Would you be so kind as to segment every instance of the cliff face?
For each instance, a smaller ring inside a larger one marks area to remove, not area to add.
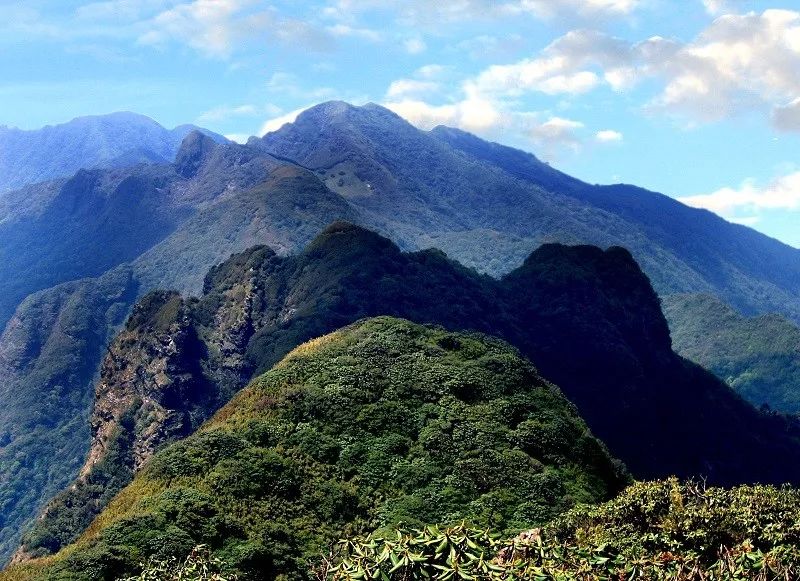
[[[91,421],[92,443],[87,461],[81,472],[81,477],[86,477],[95,465],[105,457],[112,439],[127,438],[132,444],[127,466],[135,472],[152,455],[155,449],[165,441],[185,436],[198,426],[192,421],[199,407],[208,406],[207,393],[194,381],[202,347],[191,324],[182,299],[177,293],[154,292],[143,299],[135,308],[125,328],[111,345],[101,368],[101,376],[96,388],[95,403]]]
[[[92,423],[94,438],[91,457],[77,486],[56,500],[25,542],[33,553],[57,547],[83,530],[71,523],[87,523],[102,507],[96,492],[117,491],[156,449],[192,431],[258,374],[267,370],[298,344],[366,317],[390,315],[451,328],[477,330],[504,338],[530,357],[546,378],[558,384],[602,440],[639,478],[704,475],[715,483],[800,481],[800,431],[790,420],[760,414],[712,376],[688,364],[672,352],[668,328],[654,290],[626,250],[548,245],[533,253],[521,268],[499,281],[478,274],[451,261],[439,251],[403,253],[387,239],[345,222],[330,226],[299,255],[284,258],[261,246],[240,254],[208,272],[202,297],[183,300],[173,293],[154,293],[142,301],[105,358]]]

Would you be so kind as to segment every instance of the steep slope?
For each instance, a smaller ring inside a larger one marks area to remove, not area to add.
[[[173,160],[183,139],[198,128],[186,124],[170,131],[145,116],[125,112],[100,116],[82,117],[63,124],[28,131],[0,126],[0,194],[31,184],[73,175],[80,169],[91,169],[132,166],[141,163],[168,163]],[[202,130],[219,142],[227,141],[221,136]]]
[[[148,556],[182,556],[196,543],[207,543],[225,557],[239,578],[309,578],[308,562],[317,560],[340,535],[404,523],[414,524],[468,521],[510,532],[543,523],[578,502],[595,502],[617,493],[627,481],[626,474],[590,432],[558,389],[546,383],[512,347],[484,336],[459,334],[387,317],[361,322],[301,346],[235,398],[196,434],[160,452],[114,501],[76,545],[50,561],[7,573],[15,577],[115,578],[133,570]],[[161,323],[143,310],[134,316],[130,324]]]
[[[109,350],[98,387],[92,423],[93,438],[90,455],[77,484],[56,500],[26,539],[26,554],[49,552],[75,537],[103,505],[95,490],[109,475],[131,474],[158,448],[193,429],[256,375],[265,371],[298,344],[364,317],[389,314],[455,329],[472,329],[503,337],[527,355],[549,380],[557,381],[593,429],[638,477],[704,475],[713,483],[800,481],[800,426],[786,418],[760,414],[715,377],[673,354],[658,298],[629,253],[621,248],[546,246],[533,253],[523,266],[499,281],[467,270],[436,250],[405,254],[388,240],[359,227],[339,222],[326,230],[298,256],[280,257],[263,246],[233,257],[207,274],[204,297],[184,300],[173,293],[149,295]]]
[[[180,165],[157,164],[114,170],[81,170],[70,179],[30,187],[6,195],[0,202],[0,255],[4,266],[0,271],[0,326],[4,326],[20,302],[29,294],[67,281],[97,276],[123,263],[133,260],[168,236],[199,209],[225,197],[233,190],[251,187],[264,180],[272,170],[285,164],[262,155],[249,155],[239,146],[219,146],[209,137],[194,132],[186,140],[178,155],[179,161],[203,153],[215,179],[209,179],[205,172],[186,173]]]
[[[22,526],[40,510],[44,502],[76,476],[89,446],[88,420],[98,368],[109,342],[138,298],[156,286],[191,292],[201,291],[204,274],[211,266],[257,242],[267,241],[282,253],[298,250],[329,223],[337,219],[357,219],[352,209],[308,172],[232,145],[209,150],[207,141],[184,146],[181,167],[188,178],[181,177],[181,188],[175,190],[184,202],[199,208],[169,236],[130,263],[121,265],[99,277],[67,283],[29,296],[20,306],[0,338],[0,528],[0,557],[10,555],[17,545]],[[200,167],[186,171],[197,155],[205,159]]]
[[[357,108],[343,103],[327,103],[306,111],[293,123],[251,144],[318,171],[332,190],[340,193],[365,214],[375,218],[369,222],[408,248],[435,246],[471,266],[498,275],[514,269],[528,253],[544,242],[622,246],[631,250],[660,293],[701,292],[716,294],[745,313],[780,312],[800,322],[800,252],[743,226],[728,223],[709,212],[689,208],[668,197],[627,185],[593,186],[560,173],[529,154],[488,142],[454,129],[440,128],[428,133],[416,129],[391,112],[374,104]]]
[[[765,405],[782,412],[796,414],[800,412],[800,328],[780,315],[744,316],[713,296],[687,294],[667,297],[664,301],[664,311],[669,323],[675,348],[678,353],[710,370],[725,381],[746,399],[758,406]]]

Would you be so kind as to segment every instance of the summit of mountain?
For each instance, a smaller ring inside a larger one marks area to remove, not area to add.
[[[11,578],[118,578],[135,572],[140,559],[181,555],[199,542],[233,556],[235,576],[242,579],[306,579],[308,565],[344,534],[405,523],[414,525],[466,521],[513,531],[544,523],[579,502],[595,502],[613,496],[630,480],[626,472],[593,435],[558,389],[545,381],[519,352],[501,341],[479,334],[458,333],[388,317],[366,319],[295,348],[275,366],[252,382],[196,433],[171,445],[153,457],[72,548],[53,557],[9,569]],[[141,333],[143,326],[158,334],[180,325],[179,297],[153,295],[139,305],[125,332]],[[268,261],[275,256],[257,250],[252,253]]]
[[[254,146],[317,171],[331,189],[340,194],[377,223],[382,230],[406,248],[436,246],[469,265],[498,276],[515,268],[529,253],[544,242],[628,247],[661,294],[699,292],[715,294],[745,314],[779,312],[800,322],[800,251],[738,224],[732,224],[707,211],[688,207],[665,195],[624,184],[601,186],[588,184],[555,170],[532,154],[483,140],[462,130],[440,127],[428,132],[417,129],[390,110],[374,104],[358,107],[339,102],[321,104],[300,114],[296,121],[251,142]]]
[[[193,131],[201,131],[218,142],[226,142],[224,137],[192,125],[183,125],[170,131],[148,117],[130,112],[118,112],[105,115],[80,117],[63,124],[51,125],[35,130],[26,130],[4,127],[0,128],[0,194],[20,188],[26,185],[63,177],[67,177],[82,169],[125,167],[141,163],[167,163],[172,161],[183,139]]]

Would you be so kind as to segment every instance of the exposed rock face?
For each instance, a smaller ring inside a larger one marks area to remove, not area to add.
[[[156,292],[147,296],[137,305],[127,325],[110,347],[102,366],[91,423],[92,443],[87,461],[81,472],[81,477],[86,477],[97,463],[105,457],[112,439],[126,437],[131,439],[130,468],[137,471],[161,443],[186,435],[198,427],[192,423],[192,413],[197,405],[206,405],[203,388],[197,384],[193,367],[198,365],[201,346],[184,308],[183,299],[176,293]]]

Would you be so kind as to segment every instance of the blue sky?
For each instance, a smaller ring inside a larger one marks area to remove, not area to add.
[[[306,2],[251,0],[114,0],[98,2],[59,0],[0,1],[0,124],[32,129],[84,115],[131,109],[169,126],[193,122],[238,139],[273,129],[305,107],[329,99],[383,103],[424,129],[440,124],[458,126],[488,138],[528,150],[563,170],[592,183],[628,182],[659,191],[753,227],[800,248],[800,2],[792,0],[328,0]]]

